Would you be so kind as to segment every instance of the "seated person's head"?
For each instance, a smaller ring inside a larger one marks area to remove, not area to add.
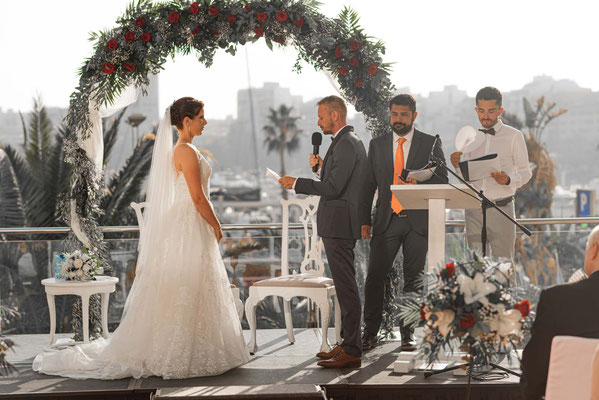
[[[585,260],[584,265],[587,276],[590,276],[594,272],[599,270],[599,226],[596,226],[591,232],[588,238],[585,255]]]

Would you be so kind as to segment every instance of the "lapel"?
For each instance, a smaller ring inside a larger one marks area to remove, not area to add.
[[[327,151],[327,152],[323,160],[322,173],[321,178],[324,178],[328,159],[330,154],[332,154],[332,151],[336,144],[341,140],[343,135],[344,135],[348,132],[353,131],[353,127],[348,125],[347,125],[338,133],[337,133],[333,139],[331,144]]]
[[[394,160],[393,147],[394,133],[387,133],[381,142],[381,152],[382,156],[381,159],[383,171],[384,176],[387,177],[389,183],[388,187],[393,182]]]
[[[407,160],[405,164],[405,169],[415,169],[414,167],[415,159],[417,158],[422,141],[422,133],[415,129],[414,128],[414,132]]]

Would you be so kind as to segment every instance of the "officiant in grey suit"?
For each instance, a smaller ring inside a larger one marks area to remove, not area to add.
[[[410,95],[401,93],[390,100],[390,124],[393,132],[371,139],[368,156],[369,174],[364,186],[361,216],[361,231],[363,238],[370,238],[372,225],[372,235],[370,257],[365,289],[364,321],[365,329],[362,339],[363,350],[370,350],[378,344],[378,334],[382,320],[385,281],[400,248],[403,247],[403,259],[404,293],[417,291],[416,283],[418,276],[423,272],[428,248],[428,210],[405,210],[401,204],[401,198],[397,198],[391,193],[390,186],[408,184],[440,184],[448,182],[446,169],[439,166],[429,181],[417,182],[412,178],[406,181],[399,177],[403,169],[420,169],[427,165],[434,147],[434,156],[444,161],[441,140],[414,128],[414,122],[417,116],[415,99]],[[412,329],[403,326],[400,321],[400,327],[402,350],[408,351],[415,350]],[[371,222],[371,206],[376,188],[378,192],[374,222]]]
[[[314,154],[310,155],[310,166],[319,165],[320,181],[306,178],[282,177],[279,182],[287,189],[294,189],[296,193],[320,196],[317,214],[317,234],[322,238],[341,310],[343,342],[328,352],[317,353],[317,357],[324,359],[317,364],[326,368],[361,367],[362,348],[360,340],[361,304],[355,276],[354,261],[354,247],[361,234],[360,218],[359,218],[361,194],[367,170],[367,156],[363,143],[353,131],[353,127],[346,124],[347,106],[341,98],[329,95],[318,102],[318,124],[325,135],[332,135],[332,142],[323,160]]]

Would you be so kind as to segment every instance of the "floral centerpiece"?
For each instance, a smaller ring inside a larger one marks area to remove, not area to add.
[[[67,281],[80,281],[95,280],[95,276],[103,274],[102,261],[97,257],[91,254],[84,248],[83,250],[76,250],[70,253],[63,253],[59,255],[60,261],[56,276],[59,279],[63,279]]]
[[[519,345],[530,330],[533,320],[530,310],[530,301],[518,299],[518,289],[510,285],[510,280],[513,270],[512,262],[499,262],[473,255],[473,261],[449,263],[432,277],[433,281],[424,295],[418,298],[414,297],[402,305],[401,316],[405,322],[414,326],[424,325],[425,334],[421,349],[428,363],[434,363],[442,350],[455,351],[456,347],[468,354],[464,358],[472,366],[490,365],[497,354],[508,354]]]

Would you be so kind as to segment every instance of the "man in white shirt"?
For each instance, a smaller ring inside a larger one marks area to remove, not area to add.
[[[460,175],[458,165],[462,156],[466,159],[476,158],[491,153],[496,153],[501,166],[501,171],[491,173],[491,177],[472,182],[473,186],[481,191],[507,214],[515,218],[514,197],[516,190],[528,182],[532,175],[529,163],[526,145],[522,132],[510,126],[504,124],[499,118],[503,112],[501,91],[493,87],[485,87],[476,94],[476,112],[483,128],[479,129],[485,134],[485,140],[479,147],[467,153],[455,152],[450,156],[451,163]],[[491,254],[496,257],[505,257],[513,259],[516,233],[516,226],[492,207],[486,210],[487,222],[487,255]],[[482,209],[469,209],[465,211],[467,241],[470,249],[482,250]]]

